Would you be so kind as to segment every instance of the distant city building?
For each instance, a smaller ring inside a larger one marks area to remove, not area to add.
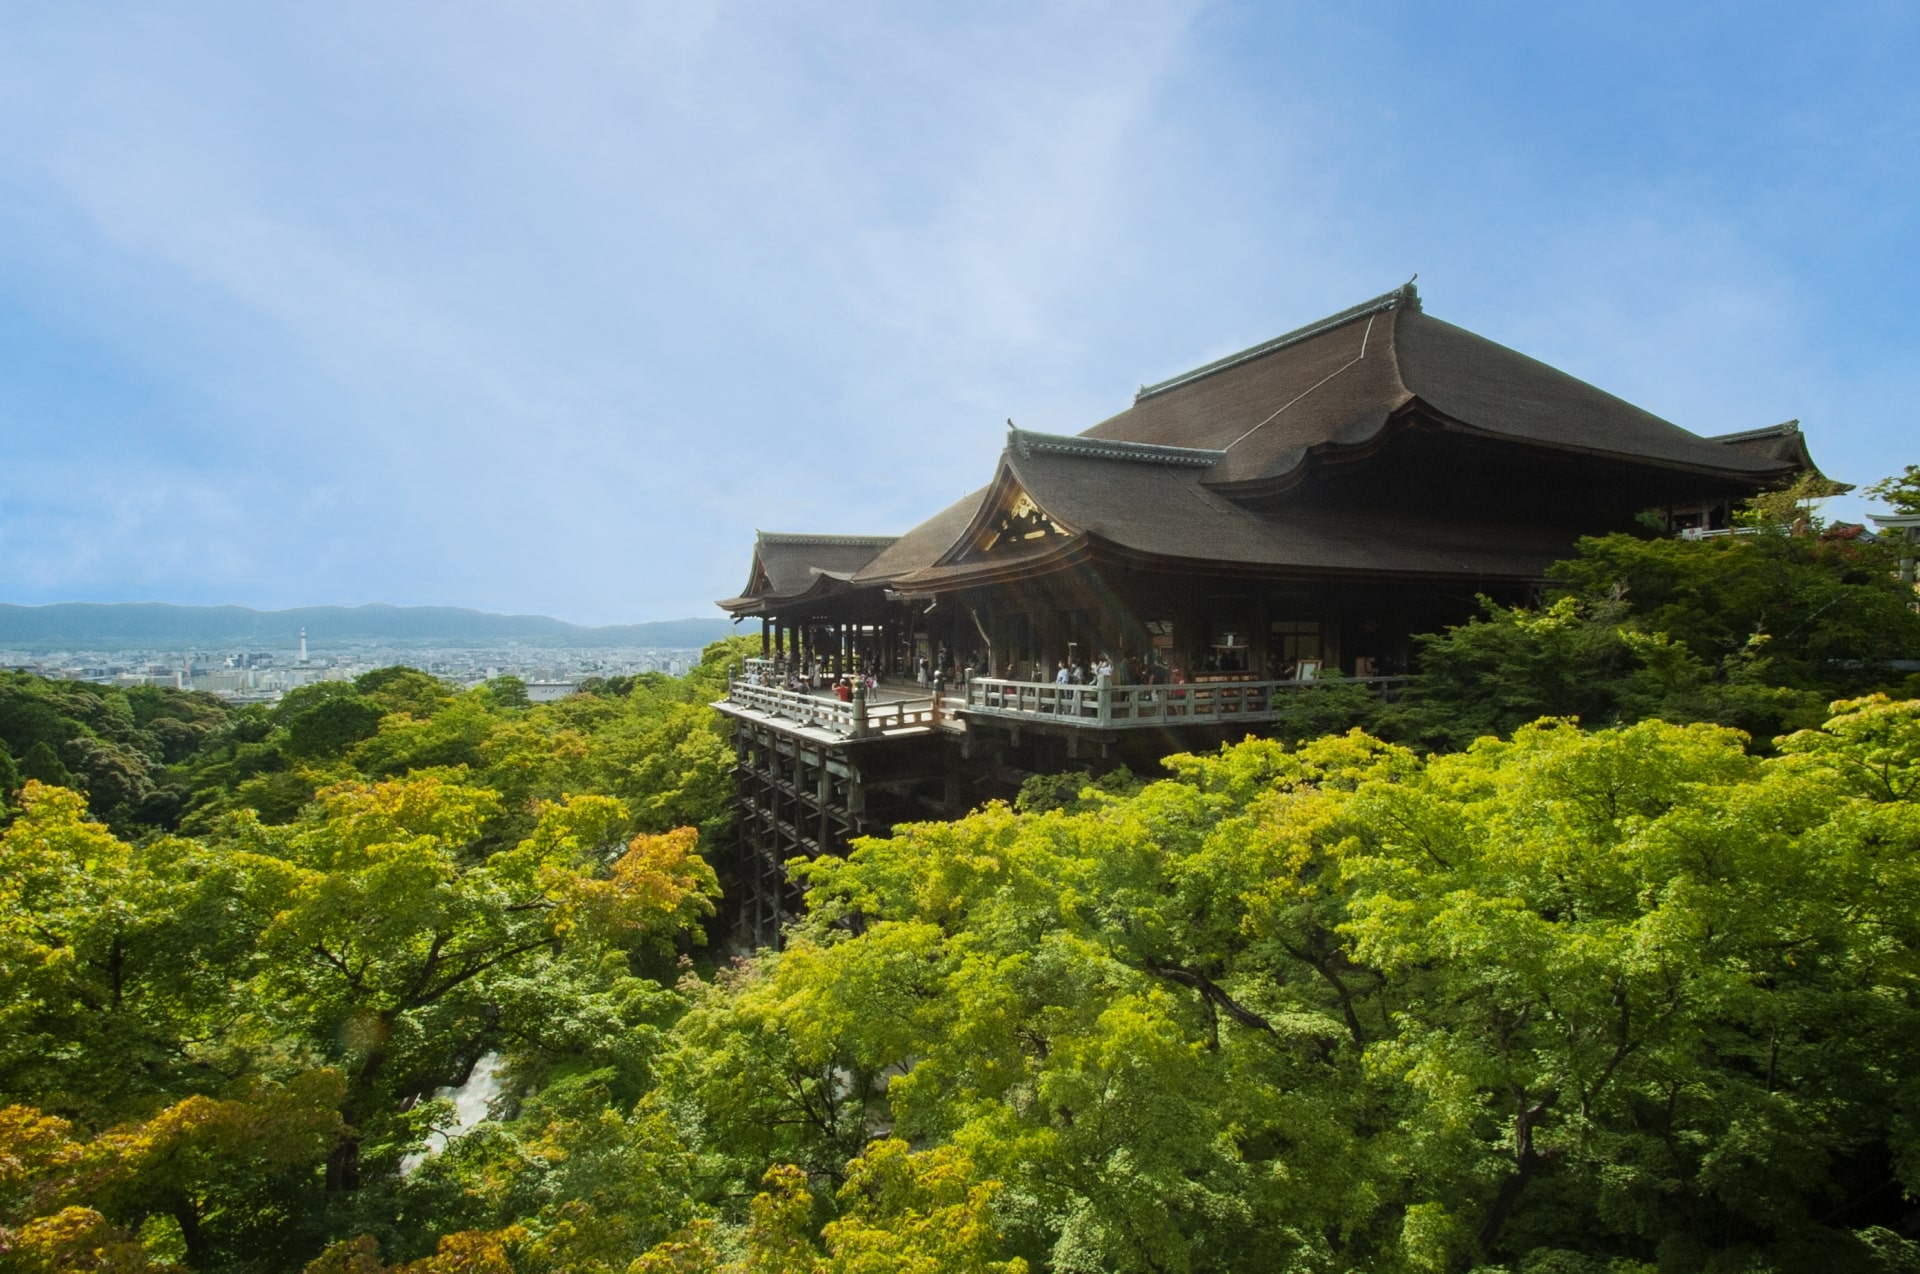
[[[552,702],[569,696],[588,677],[630,676],[648,672],[682,675],[699,660],[699,650],[672,648],[542,648],[523,643],[482,648],[437,646],[426,643],[340,643],[338,651],[298,662],[287,652],[243,650],[180,653],[149,649],[102,651],[0,651],[0,667],[49,677],[125,687],[152,686],[195,689],[237,703],[272,703],[292,689],[318,682],[350,679],[377,668],[400,665],[417,668],[463,689],[507,674],[525,681],[531,703]]]

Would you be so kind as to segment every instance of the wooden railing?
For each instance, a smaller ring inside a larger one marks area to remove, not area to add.
[[[1407,677],[1358,677],[1335,680],[1206,682],[1171,685],[1120,685],[1037,683],[978,677],[967,683],[966,714],[1102,729],[1120,729],[1152,726],[1270,722],[1278,718],[1292,697],[1337,685],[1361,685],[1380,695],[1405,685]]]
[[[805,727],[817,728],[854,738],[938,724],[939,710],[933,696],[870,702],[858,691],[850,703],[829,695],[816,695],[758,683],[750,677],[731,681],[727,701]]]
[[[1292,698],[1341,685],[1359,685],[1378,695],[1390,694],[1405,685],[1409,678],[1380,676],[1307,681],[1223,681],[1151,686],[1041,683],[979,677],[951,690],[943,702],[929,695],[871,703],[859,692],[851,702],[765,684],[752,674],[731,681],[727,702],[806,728],[817,728],[849,738],[862,738],[904,729],[961,726],[955,716],[976,716],[1104,730],[1163,726],[1266,723],[1279,718]]]

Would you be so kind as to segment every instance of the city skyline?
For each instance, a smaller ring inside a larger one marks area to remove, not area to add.
[[[303,12],[200,2],[153,11],[58,8],[9,14],[0,54],[0,535],[0,601],[456,605],[599,624],[703,615],[742,585],[753,530],[896,534],[963,493],[999,452],[1005,426],[1074,433],[1125,407],[1133,389],[1419,277],[1428,309],[1705,434],[1801,420],[1826,472],[1862,484],[1920,460],[1891,405],[1920,386],[1909,306],[1917,196],[1908,174],[1920,103],[1906,73],[1920,18],[1896,4],[1623,6],[1588,13],[1507,6],[995,6],[939,15],[843,4],[752,14],[710,6],[342,6]]]
[[[424,671],[458,688],[470,688],[503,676],[519,677],[528,687],[534,702],[548,702],[571,693],[586,679],[653,673],[681,677],[700,662],[700,649],[679,647],[548,648],[531,643],[486,647],[449,647],[426,642],[400,644],[362,641],[337,643],[296,657],[293,647],[215,645],[208,647],[79,647],[38,650],[10,649],[0,642],[0,672],[27,672],[51,679],[125,687],[146,685],[209,692],[233,702],[275,703],[289,690],[323,681],[344,681],[379,668],[402,665]]]

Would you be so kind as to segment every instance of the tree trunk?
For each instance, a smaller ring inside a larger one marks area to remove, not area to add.
[[[211,1248],[201,1224],[199,1213],[191,1201],[183,1197],[177,1197],[169,1211],[179,1226],[190,1264],[199,1269],[211,1255]]]
[[[346,1099],[341,1108],[343,1127],[341,1139],[329,1154],[326,1167],[325,1188],[329,1194],[357,1190],[360,1185],[359,1151],[362,1139],[359,1123],[375,1103],[374,1080],[388,1058],[386,1042],[389,1037],[394,1013],[384,1012],[377,1016],[375,1043],[350,1081]]]
[[[1515,1169],[1503,1182],[1477,1235],[1478,1246],[1483,1256],[1490,1256],[1506,1225],[1516,1210],[1528,1181],[1545,1158],[1534,1149],[1533,1129],[1558,1098],[1557,1090],[1528,1105],[1524,1093],[1516,1093],[1516,1111],[1514,1119]]]

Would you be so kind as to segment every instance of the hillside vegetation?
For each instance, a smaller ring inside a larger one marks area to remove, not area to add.
[[[187,695],[0,677],[0,1270],[428,1271],[1758,1271],[1920,1270],[1911,1197],[1920,1179],[1920,696],[1894,661],[1920,652],[1920,618],[1877,547],[1767,534],[1702,544],[1597,540],[1557,572],[1563,595],[1429,638],[1423,680],[1384,711],[1336,684],[1311,696],[1292,732],[1169,760],[1164,776],[1056,780],[952,822],[906,825],[839,858],[793,864],[810,895],[782,950],[729,959],[709,945],[734,756],[713,700],[744,644],[714,646],[693,675],[600,682],[566,702],[531,707],[510,678],[461,693],[407,668],[306,688],[268,711]],[[457,1136],[450,1089],[499,1064],[492,1116]]]

